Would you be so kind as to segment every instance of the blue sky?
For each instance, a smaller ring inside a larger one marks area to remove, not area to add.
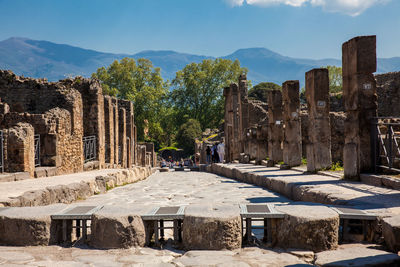
[[[219,56],[227,55],[240,48],[264,47],[287,56],[307,58],[341,58],[341,44],[354,36],[376,34],[378,42],[378,57],[400,56],[400,0],[394,0],[107,0],[0,0],[0,41],[12,37],[24,37],[61,43],[107,52],[132,54],[145,50],[171,50],[196,54]]]

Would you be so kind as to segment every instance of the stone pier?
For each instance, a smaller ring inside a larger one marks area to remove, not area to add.
[[[322,169],[331,167],[332,163],[331,150],[331,136],[330,115],[329,78],[328,69],[323,68],[321,69],[314,69],[306,73],[306,95],[308,111],[309,116],[308,117],[309,122],[308,133],[309,140],[307,146],[307,171],[314,172]]]
[[[283,161],[282,140],[283,142],[282,107],[282,95],[281,91],[277,90],[273,90],[268,92],[268,120],[269,124],[268,125],[269,129],[268,134],[268,155],[269,159],[275,162]]]
[[[240,95],[238,85],[233,83],[228,87],[224,89],[225,103],[225,130],[226,138],[225,136],[226,143],[225,147],[226,151],[226,161],[229,162],[239,159],[239,149],[238,145],[241,139],[240,136],[240,115],[239,111],[240,107]]]
[[[285,81],[282,86],[283,112],[284,129],[283,152],[283,159],[284,163],[291,167],[297,166],[301,165],[302,151],[301,125],[300,116],[300,109],[299,86],[299,81]]]
[[[364,36],[360,37],[356,37],[343,44],[342,51],[343,73],[343,95],[345,102],[345,109],[347,117],[345,121],[345,126],[344,167],[344,175],[346,179],[359,179],[360,172],[370,171],[372,169],[371,142],[371,119],[377,116],[377,105],[376,82],[373,73],[376,72],[377,65],[376,50],[376,36]]]

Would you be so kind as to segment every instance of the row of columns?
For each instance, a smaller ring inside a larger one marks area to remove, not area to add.
[[[134,124],[133,102],[118,99],[108,96],[104,96],[104,106],[105,128],[105,160],[106,164],[115,165],[119,165],[126,168],[136,164],[136,141],[136,128]]]
[[[343,54],[343,94],[346,114],[345,127],[345,143],[343,159],[345,172],[345,178],[358,179],[361,171],[368,171],[372,169],[371,150],[371,119],[377,116],[376,82],[373,74],[376,70],[376,36],[365,36],[354,38],[343,44],[342,50]],[[282,161],[290,167],[301,165],[302,153],[302,146],[300,112],[299,81],[285,81],[282,86],[282,91],[274,90],[268,92],[268,156],[271,161],[276,162]],[[309,138],[306,149],[307,161],[307,170],[312,172],[332,166],[331,148],[331,140],[329,82],[329,74],[326,68],[316,68],[305,73],[306,87],[305,93],[307,102],[309,124],[308,131]],[[239,87],[236,83],[224,89],[225,103],[225,128],[226,158],[228,162],[239,159],[239,155],[244,149],[243,137],[246,133],[249,119],[247,93],[247,85],[241,75],[239,79]]]

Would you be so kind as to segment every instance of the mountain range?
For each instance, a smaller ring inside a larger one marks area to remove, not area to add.
[[[210,56],[195,55],[170,51],[144,51],[133,55],[105,53],[63,44],[58,44],[47,41],[41,41],[14,37],[0,42],[0,69],[9,69],[19,75],[23,75],[28,77],[43,78],[53,81],[79,75],[88,77],[100,67],[107,66],[115,60],[119,60],[125,57],[137,58],[146,58],[152,61],[153,65],[161,68],[161,73],[164,79],[172,80],[175,76],[176,71],[180,70],[186,65],[193,62],[200,62],[204,59],[215,58]],[[280,84],[287,80],[300,80],[303,84],[305,72],[311,69],[329,65],[341,66],[341,61],[336,59],[323,59],[319,60],[292,58],[281,55],[265,48],[247,48],[240,49],[229,55],[220,57],[233,60],[238,59],[243,67],[249,68],[248,79],[252,81],[253,85],[265,81],[274,82]],[[382,73],[400,70],[400,57],[378,59],[378,73]]]

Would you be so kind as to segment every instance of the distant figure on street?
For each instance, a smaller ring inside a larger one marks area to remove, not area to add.
[[[225,146],[223,142],[222,141],[219,145],[218,143],[218,148],[219,162],[222,163],[224,162]]]
[[[215,143],[212,148],[213,156],[213,163],[217,163],[219,162],[218,147],[218,143]]]
[[[210,164],[211,162],[211,151],[212,153],[210,146],[207,146],[206,151],[206,160],[207,164]]]

